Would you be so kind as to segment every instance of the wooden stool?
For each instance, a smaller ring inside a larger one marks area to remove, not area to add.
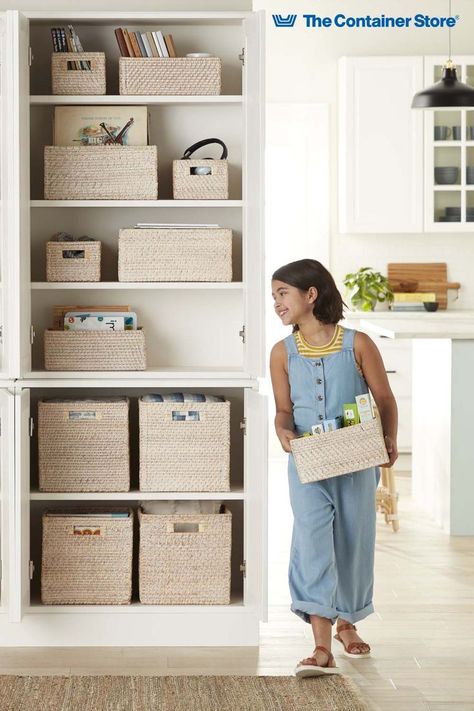
[[[391,522],[394,533],[399,530],[398,503],[398,494],[395,488],[395,477],[392,467],[381,467],[381,480],[376,492],[376,510],[380,511],[384,514],[386,524]]]

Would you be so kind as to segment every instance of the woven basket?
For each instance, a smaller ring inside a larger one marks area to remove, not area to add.
[[[129,401],[78,401],[64,402],[39,401],[38,409],[39,490],[47,492],[93,492],[130,491],[129,452]]]
[[[121,229],[119,235],[118,281],[142,282],[151,281],[164,282],[170,281],[187,282],[228,282],[232,280],[232,229]]]
[[[158,193],[157,155],[157,146],[127,146],[108,145],[104,146],[44,146],[44,189],[45,199],[57,200],[94,199],[115,200],[156,200]]]
[[[101,245],[100,241],[89,242],[83,241],[66,242],[48,241],[46,245],[46,277],[48,282],[100,282],[101,257]],[[66,256],[69,251],[78,251],[82,254],[72,257]]]
[[[202,58],[132,58],[120,57],[119,62],[119,91],[121,95],[219,95],[221,91],[221,59],[216,57]]]
[[[181,159],[179,160],[173,160],[173,198],[185,200],[228,199],[228,161],[217,159]],[[198,167],[210,167],[212,171],[210,175],[196,175],[191,173],[191,169]]]
[[[145,336],[142,329],[122,331],[64,331],[48,329],[44,333],[45,369],[59,371],[105,371],[146,370],[146,359]]]
[[[43,604],[130,604],[131,597],[133,532],[133,511],[129,509],[130,517],[121,519],[117,518],[92,517],[87,515],[90,511],[81,513],[78,509],[77,516],[50,516],[47,511],[43,515],[41,587],[41,598]]]
[[[101,52],[84,52],[80,53],[54,52],[51,56],[52,95],[104,95],[106,91],[105,54]],[[76,62],[89,61],[90,69],[75,68]]]
[[[294,458],[299,479],[301,483],[308,483],[362,470],[388,462],[389,458],[385,447],[383,434],[379,418],[372,421],[350,426],[325,433],[290,440],[290,444]]]
[[[230,402],[186,402],[182,403],[164,402],[145,402],[139,399],[139,465],[140,491],[230,491]],[[173,420],[173,412],[184,413],[197,412],[199,420]]]
[[[140,601],[146,604],[195,605],[225,605],[230,603],[232,520],[232,513],[227,508],[223,514],[146,514],[139,510],[140,535],[139,552],[139,591]]]

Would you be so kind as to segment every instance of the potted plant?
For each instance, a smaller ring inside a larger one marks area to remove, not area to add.
[[[386,277],[380,273],[369,267],[364,267],[353,273],[346,274],[343,282],[350,297],[351,304],[355,310],[368,311],[373,311],[377,302],[382,302],[386,301],[390,304],[393,300],[393,292]]]

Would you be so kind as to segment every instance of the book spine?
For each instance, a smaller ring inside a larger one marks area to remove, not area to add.
[[[60,34],[61,50],[63,52],[67,52],[68,50],[66,38],[66,34],[64,28],[60,27],[62,28],[58,28]]]
[[[171,34],[168,34],[164,36],[165,43],[168,51],[169,57],[177,57],[176,50],[174,44],[173,39]]]
[[[73,25],[68,25],[68,29],[76,52],[81,53],[84,51],[81,43],[79,37],[75,31]],[[80,68],[84,70],[91,70],[91,63],[86,60],[80,60]]]
[[[117,28],[114,30],[117,41],[121,55],[122,56],[127,57],[129,56],[127,48],[123,34],[122,28]]]
[[[161,48],[163,58],[164,57],[169,57],[169,56],[166,44],[164,40],[163,34],[159,29],[156,33],[156,37],[159,43],[160,48]]]
[[[135,57],[140,57],[142,56],[141,52],[140,47],[137,40],[136,33],[134,32],[129,32],[129,37],[134,51]]]
[[[146,34],[151,50],[153,58],[154,57],[159,57],[158,47],[157,46],[154,37],[153,33],[147,30]]]
[[[157,49],[158,55],[158,57],[163,57],[162,49],[157,37],[157,33],[156,31],[152,31],[152,33],[155,45]]]
[[[56,28],[51,28],[51,33],[53,45],[53,49],[54,53],[59,51],[59,47],[58,40],[56,32],[57,32]]]
[[[142,38],[143,43],[145,48],[146,55],[145,56],[149,58],[153,56],[148,40],[146,33],[140,33]]]
[[[136,37],[140,50],[140,56],[145,58],[147,56],[145,48],[140,32],[136,32]]]
[[[128,29],[124,28],[122,29],[126,45],[127,45],[127,49],[130,57],[135,57],[134,53],[129,36]]]

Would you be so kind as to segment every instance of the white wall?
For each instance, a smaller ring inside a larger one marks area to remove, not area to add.
[[[448,0],[431,0],[419,3],[408,0],[320,0],[316,3],[298,0],[254,0],[254,9],[265,9],[267,13],[266,29],[267,57],[267,102],[328,103],[330,110],[330,267],[339,285],[344,274],[368,263],[381,271],[386,271],[387,261],[446,261],[448,265],[448,278],[463,284],[456,307],[474,308],[474,280],[469,270],[474,258],[474,233],[455,234],[353,235],[339,235],[337,228],[337,61],[340,56],[353,55],[448,54],[448,32],[442,29],[307,29],[297,23],[293,29],[275,28],[271,13],[309,13],[332,16],[337,12],[353,15],[380,15],[411,16],[417,12],[433,15],[448,15]],[[473,32],[474,28],[474,2],[470,0],[452,0],[452,13],[461,15],[458,26],[452,30],[453,54],[474,54]],[[267,234],[268,248],[271,258],[273,235]],[[317,258],[315,253],[306,256]]]

